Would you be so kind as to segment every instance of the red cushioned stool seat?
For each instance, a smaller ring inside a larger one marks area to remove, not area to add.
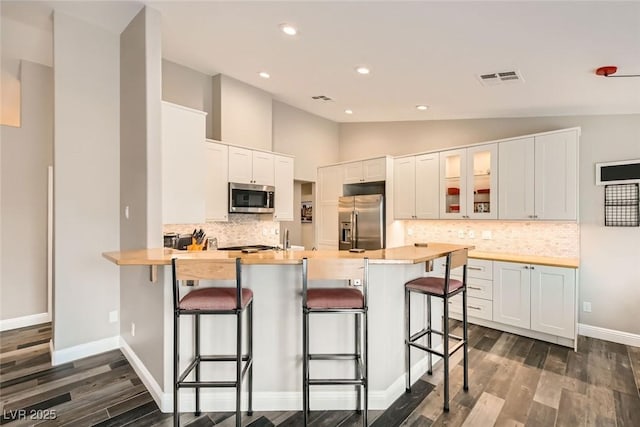
[[[179,308],[185,310],[233,310],[236,306],[236,288],[226,287],[213,287],[198,289],[190,292],[181,299],[179,303]],[[242,288],[241,295],[243,309],[253,298],[252,289]]]
[[[313,309],[327,309],[336,308],[340,309],[359,308],[363,308],[363,295],[358,289],[342,288],[314,288],[307,291],[307,307]]]
[[[404,285],[411,290],[428,293],[434,295],[438,295],[442,296],[444,293],[445,279],[438,277],[422,277],[409,281]],[[455,279],[450,279],[448,292],[450,293],[462,288],[463,282]]]

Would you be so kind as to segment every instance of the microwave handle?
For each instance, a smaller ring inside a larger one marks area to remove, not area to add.
[[[267,193],[267,207],[270,208],[274,208],[274,192],[270,192],[272,191],[268,192]]]

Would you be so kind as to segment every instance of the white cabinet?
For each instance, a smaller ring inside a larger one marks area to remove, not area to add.
[[[349,163],[343,165],[343,184],[385,181],[386,179],[386,158],[379,158]]]
[[[166,102],[162,102],[161,116],[162,174],[162,220],[164,224],[203,223],[205,218],[205,178],[206,170],[204,150],[206,113]]]
[[[342,165],[336,165],[334,166],[322,167],[318,168],[317,207],[314,214],[316,225],[316,236],[318,249],[325,249],[338,250],[338,198],[342,196]]]
[[[528,329],[530,328],[531,286],[530,265],[526,264],[503,262],[494,261],[494,268],[493,299],[493,320],[497,322]]]
[[[499,143],[499,219],[577,220],[577,156],[578,130],[572,130],[506,141]]]
[[[205,192],[205,220],[209,222],[212,221],[228,221],[228,205],[229,201],[228,192],[228,145],[207,141],[203,143],[204,147],[205,163],[205,173],[206,177],[204,182]]]
[[[469,258],[467,268],[467,304],[468,314],[473,324],[473,318],[487,320],[491,321],[493,316],[493,262],[489,260],[473,259]],[[462,295],[458,294],[449,301],[449,308],[451,313],[462,314]],[[452,278],[462,280],[462,269],[460,268],[452,271]],[[444,275],[444,265],[438,266],[441,270]]]
[[[546,333],[571,339],[575,338],[575,318],[576,290],[575,269],[541,266],[531,266],[531,329]]]
[[[394,219],[437,219],[439,215],[438,203],[439,199],[439,157],[438,153],[421,155],[394,159]]]
[[[497,219],[497,195],[498,149],[497,144],[487,144],[463,149],[451,150],[440,152],[440,218],[462,218]]]
[[[237,147],[229,146],[229,177],[228,182],[251,184],[268,185],[274,186],[274,154]]]
[[[275,205],[274,220],[279,221],[293,221],[294,217],[294,159],[288,156],[274,155],[274,171],[275,193]]]

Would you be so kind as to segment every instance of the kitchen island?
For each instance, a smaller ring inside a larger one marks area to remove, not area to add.
[[[455,250],[472,247],[465,245],[431,243],[426,247],[409,246],[356,253],[345,251],[265,251],[248,254],[237,251],[186,252],[169,249],[148,249],[103,253],[104,257],[122,268],[120,273],[139,277],[134,289],[121,288],[121,342],[123,351],[163,411],[171,411],[172,375],[172,308],[170,263],[172,258],[243,258],[243,286],[250,287],[254,293],[254,410],[299,410],[302,406],[302,317],[301,300],[302,258],[370,258],[369,295],[369,409],[386,409],[404,390],[404,282],[425,275],[425,262],[439,258]],[[311,319],[312,352],[320,345],[323,352],[345,352],[353,345],[353,319],[341,316],[328,316]],[[232,317],[219,316],[202,321],[202,351],[215,353],[234,352],[235,326]],[[312,409],[351,409],[355,407],[356,392],[347,388],[326,386],[312,390]],[[234,410],[234,390],[217,389],[202,391],[202,408],[206,411],[221,411]],[[353,365],[330,361],[312,367],[312,374],[333,377],[349,375]],[[412,356],[412,378],[417,379],[426,371],[426,356],[417,350]],[[412,326],[417,329],[424,320],[424,307],[421,298],[412,298]],[[225,367],[203,367],[203,377],[214,375],[218,378],[233,378],[232,365]],[[193,395],[186,391],[181,394],[181,409],[193,410]],[[182,344],[185,365],[191,354],[191,344],[187,338]],[[192,335],[190,322],[181,322],[181,336],[188,337]],[[434,304],[434,319],[440,319],[441,308]],[[152,273],[148,278],[144,271],[148,268]],[[322,331],[341,331],[336,334]]]

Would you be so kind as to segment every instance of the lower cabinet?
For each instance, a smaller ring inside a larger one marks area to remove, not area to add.
[[[526,335],[525,329],[571,340],[575,340],[576,314],[576,269],[568,268],[476,259],[469,258],[467,269],[467,306],[469,321],[478,323],[498,329],[505,328],[509,325],[519,328],[522,334]],[[453,318],[460,319],[462,314],[462,295],[458,294],[449,301],[449,311]],[[437,259],[434,265],[434,271],[430,274],[444,278],[444,259]],[[451,277],[461,280],[462,272],[454,270]]]

